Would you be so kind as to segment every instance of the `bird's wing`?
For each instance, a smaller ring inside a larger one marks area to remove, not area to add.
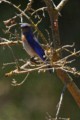
[[[33,36],[29,35],[27,36],[26,37],[26,38],[28,42],[31,47],[40,58],[44,61],[45,59],[45,53],[43,49],[39,43],[40,42],[37,42]]]

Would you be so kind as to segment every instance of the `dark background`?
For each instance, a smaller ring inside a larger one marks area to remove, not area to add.
[[[46,73],[42,73],[38,74],[37,72],[31,73],[31,74],[25,83],[21,86],[15,87],[11,86],[11,82],[13,78],[7,78],[4,77],[4,73],[10,71],[11,69],[15,69],[15,67],[13,66],[7,67],[3,70],[2,67],[3,63],[14,61],[12,54],[8,47],[0,47],[0,120],[27,120],[25,119],[32,120],[45,120],[47,115],[46,116],[47,111],[52,117],[55,117],[56,111],[56,107],[59,101],[60,96],[63,86],[62,82],[61,81],[56,75],[56,73],[52,75],[51,76],[48,72]],[[78,51],[80,48],[80,0],[69,0],[65,7],[64,8],[61,12],[62,17],[59,17],[59,24],[61,43],[62,45],[75,43],[75,47]],[[66,89],[65,93],[61,109],[59,116],[65,118],[69,118],[72,120],[80,120],[80,111],[77,105],[69,92]],[[6,28],[5,27],[3,23],[3,21],[10,18],[14,16],[17,12],[15,9],[8,5],[4,3],[0,4],[0,37],[4,37],[8,38],[8,35],[3,34],[2,29]],[[13,50],[16,57],[17,58],[22,58],[26,59],[27,56],[25,51],[23,50],[22,46],[16,46],[12,47]],[[25,8],[28,1],[22,0],[12,0],[12,2],[18,5],[21,4],[21,8],[23,9]],[[43,24],[42,26],[39,26],[41,30],[45,33],[44,31],[45,27],[49,24],[49,20],[47,14],[44,19]],[[44,3],[43,2],[38,0],[34,0],[33,8],[37,8],[44,5]],[[79,71],[80,69],[80,58],[77,58],[76,62],[71,66],[76,66]],[[74,81],[78,86],[80,89],[80,77],[76,77],[72,76],[74,79]],[[24,76],[20,74],[20,76],[13,77],[19,82],[23,80]],[[61,0],[54,0],[55,4],[57,5],[60,1]]]

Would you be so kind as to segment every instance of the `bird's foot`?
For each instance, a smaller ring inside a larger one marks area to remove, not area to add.
[[[35,57],[31,57],[30,59],[31,63],[38,64],[39,64],[41,63],[37,60],[39,59]]]

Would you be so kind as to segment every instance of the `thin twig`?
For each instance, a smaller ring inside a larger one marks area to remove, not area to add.
[[[58,104],[57,109],[55,120],[58,120],[58,118],[61,107],[64,95],[65,89],[66,91],[66,86],[64,86],[61,94],[60,99]]]
[[[44,7],[40,8],[36,10],[33,10],[35,11],[30,14],[33,15],[38,12],[41,11],[47,10],[47,7]]]
[[[16,82],[18,81],[13,80],[11,85],[14,86],[19,86],[23,84],[27,79],[29,75],[29,73],[27,73],[26,77],[19,83]]]

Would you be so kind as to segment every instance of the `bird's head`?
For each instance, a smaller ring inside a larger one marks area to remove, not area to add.
[[[23,23],[22,22],[21,27],[23,33],[27,33],[33,30],[31,30],[31,25],[27,23]]]

